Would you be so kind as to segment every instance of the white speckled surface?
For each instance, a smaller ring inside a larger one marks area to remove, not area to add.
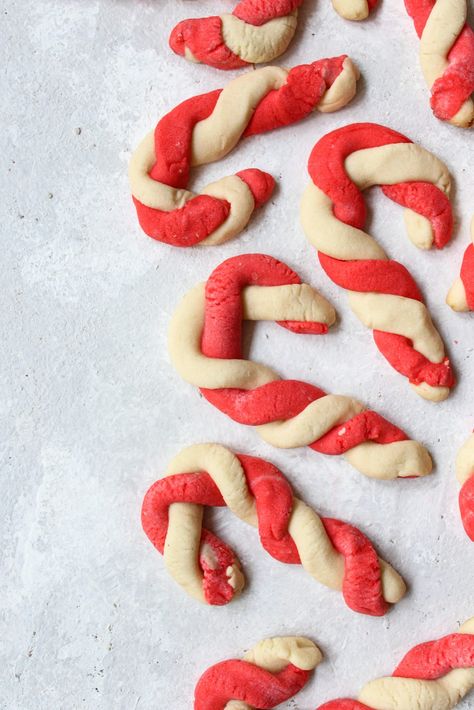
[[[186,97],[224,85],[231,75],[186,63],[167,49],[167,33],[180,18],[230,6],[223,0],[4,0],[0,16],[2,73],[7,83],[1,97],[3,280],[0,314],[2,322],[2,486],[0,528],[5,571],[2,576],[0,644],[0,708],[7,710],[143,710],[191,708],[195,681],[207,666],[223,658],[235,657],[267,634],[307,633],[322,646],[326,658],[308,688],[284,707],[308,710],[333,697],[356,694],[365,681],[390,672],[411,645],[451,631],[474,612],[473,575],[474,548],[463,533],[459,519],[452,457],[474,423],[474,316],[456,316],[444,304],[445,293],[458,270],[474,206],[473,135],[437,122],[429,112],[425,87],[417,65],[417,39],[400,1],[385,0],[371,21],[358,25],[343,23],[326,0],[305,0],[297,36],[283,62],[288,66],[349,51],[365,75],[358,98],[349,109],[246,142],[221,164],[198,171],[195,184],[254,165],[278,177],[279,189],[241,237],[222,247],[177,251],[149,240],[138,230],[125,176],[130,150],[164,112]],[[322,457],[310,451],[276,451],[208,405],[172,371],[166,352],[166,328],[177,298],[227,256],[259,250],[283,259],[334,302],[341,319],[328,337],[298,337],[269,323],[257,326],[251,353],[283,374],[361,398],[428,445],[438,465],[432,478],[384,483],[367,480],[341,460]],[[453,244],[442,253],[419,253],[404,236],[401,210],[377,193],[370,198],[374,210],[371,229],[392,255],[408,265],[422,286],[455,365],[461,383],[446,404],[432,405],[418,398],[379,356],[369,334],[350,312],[343,294],[322,273],[298,223],[298,201],[307,181],[306,160],[313,143],[328,130],[356,120],[376,120],[408,134],[447,161],[456,179],[455,208],[459,224]],[[205,608],[192,601],[173,583],[139,526],[141,495],[182,445],[213,439],[241,451],[264,456],[281,466],[302,496],[322,512],[351,520],[367,532],[410,583],[410,595],[382,620],[353,615],[338,596],[312,581],[300,568],[280,566],[260,549],[256,533],[223,511],[211,516],[244,563],[250,585],[240,600],[224,608]],[[473,695],[458,708],[474,708]]]

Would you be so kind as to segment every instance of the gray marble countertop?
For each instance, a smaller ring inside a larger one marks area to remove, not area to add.
[[[455,315],[443,303],[468,241],[470,215],[474,210],[473,133],[452,128],[433,119],[417,60],[418,41],[401,2],[384,1],[369,23],[343,23],[326,0],[305,0],[297,35],[282,63],[289,66],[348,51],[364,73],[359,95],[350,107],[334,115],[315,115],[301,124],[244,142],[224,161],[195,172],[194,186],[254,165],[275,175],[279,189],[240,237],[221,247],[178,251],[149,239],[138,230],[125,172],[132,148],[163,114],[185,98],[224,85],[234,75],[187,63],[168,51],[167,34],[179,19],[230,8],[231,0],[4,0],[0,16],[2,77],[1,110],[3,281],[0,314],[2,325],[2,486],[0,524],[3,564],[0,627],[0,707],[5,710],[183,710],[192,707],[193,688],[202,671],[217,660],[238,656],[264,636],[293,633],[307,634],[320,644],[326,659],[301,695],[282,707],[312,710],[328,698],[355,696],[365,681],[389,673],[413,645],[451,632],[474,613],[472,548],[460,525],[453,461],[455,452],[474,425],[474,316]],[[305,450],[277,451],[206,403],[172,370],[166,350],[168,320],[180,296],[228,256],[257,251],[280,257],[333,302],[341,319],[331,336],[302,338],[264,322],[255,329],[251,354],[289,378],[299,378],[362,399],[427,445],[437,463],[430,478],[385,483],[366,479],[344,462]],[[392,256],[407,265],[421,286],[459,375],[459,385],[447,402],[433,406],[417,397],[376,351],[371,336],[350,311],[344,294],[323,274],[298,222],[298,203],[307,180],[306,161],[314,142],[331,129],[358,120],[384,123],[408,135],[445,160],[455,177],[455,208],[458,224],[453,244],[440,253],[419,252],[405,239],[401,209],[374,190],[369,199],[373,214],[369,228]],[[140,528],[141,497],[174,454],[189,443],[211,440],[272,460],[288,475],[299,494],[323,513],[351,520],[367,532],[409,582],[409,596],[384,618],[359,617],[346,608],[339,595],[314,582],[301,568],[281,565],[263,552],[256,533],[224,511],[210,513],[214,526],[236,550],[246,571],[249,587],[239,600],[224,608],[203,608],[177,588]],[[459,709],[474,708],[472,695]]]

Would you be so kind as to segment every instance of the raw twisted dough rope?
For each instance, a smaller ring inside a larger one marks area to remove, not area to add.
[[[171,32],[169,42],[171,49],[177,54],[193,62],[202,63],[223,70],[236,69],[274,60],[286,51],[296,31],[298,9],[304,0],[242,0],[235,7],[231,14],[227,13],[217,16],[187,19],[178,23]],[[366,18],[378,0],[332,0],[335,10],[346,19],[359,20]]]
[[[297,694],[307,683],[313,671],[323,658],[321,651],[312,641],[303,637],[274,637],[260,642],[244,655],[244,660],[229,660],[218,663],[206,670],[199,680],[195,689],[194,710],[252,710],[256,708],[273,708]]]
[[[447,296],[446,302],[453,310],[463,312],[470,311],[474,311],[474,217],[471,222],[471,232],[472,242],[467,248],[464,254],[461,268],[460,275],[453,284]]]
[[[188,447],[173,459],[164,478],[154,483],[145,495],[142,510],[142,523],[145,532],[153,544],[164,556],[167,568],[175,579],[192,596],[203,602],[219,605],[227,603],[244,587],[244,579],[236,555],[224,542],[202,527],[203,506],[227,506],[237,517],[258,529],[262,545],[271,556],[284,563],[300,564],[318,581],[332,589],[341,590],[348,606],[355,611],[376,616],[385,614],[390,604],[399,601],[406,591],[404,582],[391,566],[379,558],[370,541],[356,528],[340,520],[321,517],[293,494],[290,484],[273,464],[259,458],[233,453],[225,447],[215,444],[202,444]]]
[[[456,475],[459,482],[462,486],[459,497],[459,505],[462,519],[465,530],[470,539],[474,541],[474,432],[464,444],[459,451],[456,460]]]
[[[381,678],[365,685],[359,695],[359,701],[344,699],[332,701],[319,707],[319,710],[450,710],[474,688],[474,618],[471,618],[455,633],[434,641],[420,644],[412,649],[403,659],[394,672],[392,677]]]
[[[466,24],[467,12],[467,0],[405,0],[406,9],[414,22],[416,31],[420,39],[420,61],[424,77],[431,90],[431,107],[436,117],[461,127],[470,127],[474,120],[474,103],[470,95],[474,92],[474,31]]]
[[[235,421],[254,426],[265,441],[280,448],[293,448],[307,445],[318,452],[333,455],[343,454],[353,466],[367,476],[384,479],[426,475],[431,471],[432,464],[427,450],[416,441],[408,440],[405,433],[375,412],[367,409],[357,400],[342,395],[327,395],[320,389],[303,381],[283,380],[270,368],[242,358],[241,343],[242,320],[275,320],[280,325],[297,333],[324,333],[335,320],[335,313],[331,306],[309,286],[301,283],[297,274],[284,264],[267,255],[251,254],[228,259],[215,269],[205,284],[198,285],[185,296],[174,313],[169,330],[169,349],[171,361],[183,379],[199,388],[206,399]]]
[[[358,71],[348,57],[341,56],[295,67],[289,71],[271,66],[252,71],[230,82],[226,88],[192,98],[182,103],[159,121],[154,132],[147,135],[132,156],[129,168],[129,179],[139,221],[146,234],[160,241],[177,246],[191,246],[195,244],[220,244],[243,231],[256,207],[268,200],[274,187],[273,177],[259,170],[248,169],[210,184],[197,195],[187,189],[191,167],[217,161],[229,153],[243,137],[261,133],[296,122],[316,110],[323,112],[337,111],[355,96]]]
[[[415,281],[403,265],[390,259],[373,238],[363,230],[366,219],[366,209],[362,191],[374,185],[381,185],[385,196],[406,207],[405,218],[408,235],[414,244],[420,248],[443,247],[450,238],[452,231],[452,212],[449,200],[450,176],[446,166],[433,155],[397,132],[376,124],[353,124],[326,134],[314,147],[309,159],[308,168],[312,181],[304,193],[301,206],[301,221],[307,238],[317,248],[320,262],[327,275],[340,286],[348,290],[350,306],[363,324],[372,329],[376,345],[392,366],[407,377],[418,394],[429,400],[440,401],[447,397],[454,378],[442,339],[434,326]]]

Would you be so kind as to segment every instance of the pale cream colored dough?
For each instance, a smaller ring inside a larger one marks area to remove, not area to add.
[[[290,663],[301,670],[310,671],[317,667],[323,658],[321,651],[312,641],[304,637],[275,637],[263,640],[245,654],[244,660],[275,674],[281,671]],[[254,710],[253,707],[242,701],[231,700],[226,705],[224,710]]]
[[[288,71],[278,67],[266,67],[249,72],[235,79],[224,88],[211,115],[195,125],[192,138],[192,166],[208,164],[223,158],[237,145],[256,107],[269,91],[280,88],[286,81]],[[129,181],[133,196],[143,204],[151,208],[163,211],[170,211],[181,208],[197,194],[186,189],[176,189],[152,179],[149,173],[156,161],[154,135],[152,131],[142,141],[132,155],[129,166]],[[238,175],[223,178],[205,187],[200,193],[226,200],[231,204],[229,217],[220,227],[199,244],[214,245],[222,243],[234,237],[242,231],[248,223],[255,208],[255,201],[249,188]],[[336,111],[354,98],[359,72],[350,59],[346,58],[343,65],[343,70],[329,90],[324,94],[316,109],[322,112]]]
[[[229,509],[243,521],[257,528],[258,524],[255,500],[249,490],[244,472],[239,460],[229,449],[217,444],[198,444],[186,448],[171,461],[165,475],[206,471],[219,489]],[[186,503],[173,503],[169,510],[169,526],[165,544],[164,556],[166,567],[175,580],[192,596],[200,601],[205,602],[202,590],[202,573],[198,565],[202,520],[202,506]],[[304,569],[319,582],[332,589],[341,591],[344,574],[344,558],[334,548],[317,513],[295,496],[289,526],[289,532],[295,543]],[[383,595],[387,602],[396,603],[404,596],[406,588],[402,578],[387,562],[380,558]],[[237,563],[226,571],[230,582],[238,594],[244,586],[244,577]],[[207,561],[212,568],[213,563],[212,556],[208,556]]]
[[[339,15],[345,19],[355,21],[366,19],[369,14],[369,8],[367,0],[332,0],[333,7]]]
[[[449,291],[445,302],[454,310],[458,312],[466,312],[470,310],[468,303],[464,284],[459,276],[454,282]],[[471,235],[472,241],[474,244],[474,216],[471,221]]]
[[[275,18],[260,26],[255,26],[244,21],[231,14],[221,14],[223,40],[229,49],[243,60],[251,64],[257,64],[272,61],[286,51],[295,33],[297,25],[297,10],[286,16]]]
[[[436,80],[442,76],[449,65],[448,58],[449,53],[462,30],[467,18],[467,0],[436,0],[422,34],[420,45],[420,59],[423,75],[430,89]],[[469,127],[474,122],[474,102],[469,98],[449,122],[454,125],[461,127]]]
[[[281,378],[271,368],[249,360],[210,358],[201,353],[201,344],[205,311],[205,284],[200,284],[185,295],[172,316],[169,332],[169,352],[172,363],[184,380],[197,387],[215,389],[228,387],[249,390]],[[326,395],[308,405],[301,413],[291,419],[258,426],[256,430],[264,440],[279,448],[291,448],[308,445],[336,426],[341,424],[367,408],[359,402],[349,397],[337,395]],[[334,311],[328,302],[307,285],[293,286],[261,287],[247,287],[242,292],[244,319],[254,321],[264,319],[275,321],[290,320],[323,322],[330,326],[335,320]],[[367,476],[390,480],[398,476],[425,475],[431,473],[432,463],[429,454],[419,442],[409,440],[390,444],[362,443],[344,455],[352,465]]]
[[[462,486],[474,473],[474,432],[467,440],[459,450],[456,459],[456,475],[459,482]]]
[[[407,181],[429,181],[449,196],[451,185],[451,178],[446,166],[435,156],[416,144],[404,143],[359,150],[349,155],[345,162],[345,170],[352,181],[362,190],[381,184],[389,185]],[[413,299],[387,294],[348,292],[350,305],[357,316],[367,327],[399,334],[411,339],[415,348],[432,362],[439,363],[445,359],[444,345],[425,305]],[[311,182],[304,192],[301,204],[301,222],[307,238],[321,252],[339,260],[388,259],[387,255],[372,236],[337,219],[333,212],[333,204],[328,196]],[[433,242],[432,228],[428,220],[410,210],[405,210],[405,221],[411,241],[418,247],[429,248]],[[443,401],[449,394],[449,387],[431,387],[424,383],[412,388],[421,396],[432,401]]]
[[[441,678],[433,681],[400,678],[396,677],[386,677],[370,682],[363,687],[358,699],[374,710],[451,710],[474,686],[474,668],[458,669],[451,671]],[[457,633],[474,634],[474,617],[461,626]]]

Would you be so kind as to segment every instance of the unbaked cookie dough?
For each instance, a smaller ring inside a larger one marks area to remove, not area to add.
[[[458,480],[462,487],[459,496],[459,504],[462,521],[466,532],[470,539],[474,542],[474,434],[473,432],[458,452],[456,459],[456,475]]]
[[[305,381],[283,380],[270,368],[242,357],[241,336],[243,320],[271,320],[296,333],[323,334],[335,319],[335,312],[329,303],[306,284],[302,284],[297,274],[282,262],[263,254],[247,254],[228,259],[215,269],[206,283],[198,285],[184,297],[173,315],[169,331],[169,352],[172,363],[183,379],[199,388],[208,401],[237,422],[257,427],[257,432],[268,443],[281,448],[308,446],[321,453],[344,456],[354,467],[367,476],[384,479],[427,475],[431,471],[432,463],[429,454],[421,444],[408,438],[403,431],[358,401],[348,396],[330,395]]]
[[[164,557],[167,569],[175,580],[192,596],[203,603],[222,605],[232,600],[244,587],[244,577],[235,554],[225,542],[202,526],[204,506],[226,506],[243,521],[258,528],[261,544],[272,557],[284,563],[301,564],[312,577],[328,587],[342,592],[346,604],[354,611],[379,617],[403,597],[406,587],[399,574],[386,562],[379,558],[372,544],[360,530],[345,522],[330,518],[320,518],[316,512],[295,496],[288,481],[274,465],[260,458],[233,453],[221,445],[208,443],[190,446],[179,453],[169,465],[165,477],[154,483],[145,494],[142,509],[142,526],[148,538]]]
[[[346,699],[332,701],[320,706],[317,710],[452,710],[474,687],[474,617],[460,627],[459,631],[437,640],[420,644],[409,651],[395,670],[392,677],[386,677],[367,683],[359,694],[358,701]]]
[[[254,210],[269,199],[274,187],[273,176],[256,169],[247,169],[212,183],[196,194],[188,189],[191,168],[219,160],[231,152],[241,139],[291,124],[302,119],[315,110],[322,112],[338,111],[355,96],[358,70],[348,57],[344,56],[320,60],[288,70],[270,66],[246,73],[229,83],[225,89],[213,91],[184,101],[159,121],[154,131],[146,136],[132,155],[129,167],[130,186],[140,225],[148,236],[174,246],[187,247],[198,244],[215,245],[233,238],[246,227]]]
[[[199,680],[195,689],[194,710],[253,710],[257,708],[274,708],[289,699],[302,690],[310,678],[313,671],[323,658],[321,651],[312,641],[304,637],[288,636],[290,637],[276,637],[263,640],[246,653],[243,660],[229,660],[218,663],[206,670]]]
[[[441,338],[433,323],[418,286],[406,268],[390,258],[370,234],[364,231],[366,212],[363,190],[379,184],[385,195],[406,208],[405,220],[409,238],[418,248],[443,247],[451,238],[453,218],[449,197],[451,178],[446,166],[435,156],[399,133],[380,125],[368,123],[359,123],[346,126],[331,132],[317,142],[310,155],[308,168],[312,181],[304,193],[301,204],[301,222],[307,238],[317,249],[320,262],[325,272],[335,283],[348,291],[350,306],[362,323],[372,330],[376,345],[394,369],[407,377],[414,390],[425,399],[440,401],[447,397],[454,382],[453,372]]]
[[[431,91],[431,107],[436,117],[459,127],[470,127],[474,120],[474,103],[471,96],[474,91],[474,32],[466,22],[467,16],[467,0],[405,0],[405,5],[408,13],[413,19],[416,31],[420,39],[420,63],[425,80]]]
[[[474,311],[474,216],[471,222],[471,237],[472,241],[465,251],[461,266],[460,276],[456,279],[448,293],[446,300],[447,304],[455,311],[462,312]]]

